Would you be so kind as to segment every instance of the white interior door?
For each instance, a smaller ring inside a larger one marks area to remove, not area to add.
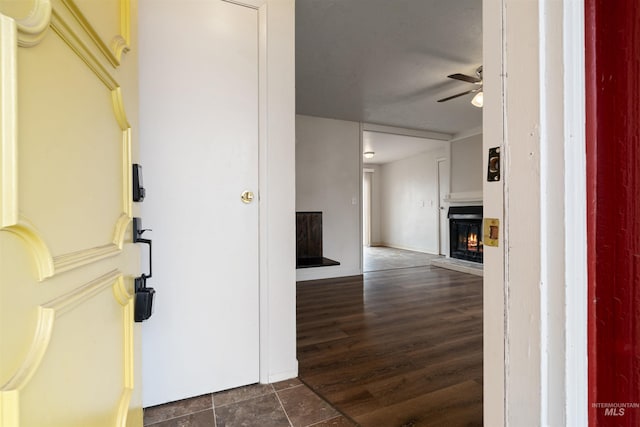
[[[449,170],[449,161],[445,159],[437,160],[438,170],[438,192],[439,214],[439,249],[440,255],[449,255],[449,223],[447,215],[448,215],[448,204],[445,200],[449,192],[450,171]]]
[[[154,273],[157,302],[154,316],[143,328],[143,403],[148,406],[257,382],[259,377],[258,208],[258,10],[218,0],[167,2],[141,0],[140,43],[147,50],[141,61],[141,153],[147,197],[143,204],[143,225],[153,229],[154,253]],[[244,191],[254,192],[255,199],[247,204],[240,199]],[[182,10],[178,21],[174,13],[176,6]]]

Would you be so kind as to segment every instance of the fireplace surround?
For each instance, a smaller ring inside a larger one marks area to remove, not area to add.
[[[296,212],[296,227],[297,239],[296,262],[296,268],[325,267],[339,265],[341,264],[337,261],[323,257],[323,231],[322,212],[316,211],[312,212]]]
[[[482,223],[483,215],[483,206],[456,206],[450,207],[448,213],[450,233],[450,257],[465,260],[481,263],[483,262]]]

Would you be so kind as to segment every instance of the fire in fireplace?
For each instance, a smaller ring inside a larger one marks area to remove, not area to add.
[[[450,227],[450,257],[482,263],[483,259],[482,226],[483,210],[483,206],[463,206],[461,207],[450,207],[448,215]]]

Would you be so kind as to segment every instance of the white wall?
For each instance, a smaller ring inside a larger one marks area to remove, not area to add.
[[[451,185],[450,189],[451,193],[481,192],[483,187],[483,170],[482,157],[482,134],[472,136],[451,142]]]
[[[338,266],[297,269],[297,280],[307,280],[356,275],[361,274],[361,223],[360,190],[362,181],[361,158],[361,138],[360,123],[298,115],[296,119],[296,211],[323,211],[323,256],[342,263]]]
[[[382,187],[381,232],[384,245],[399,248],[429,253],[438,254],[438,225],[439,217],[438,202],[437,167],[436,160],[440,158],[446,158],[448,154],[446,148],[442,148],[421,153],[412,157],[383,165],[382,170]]]

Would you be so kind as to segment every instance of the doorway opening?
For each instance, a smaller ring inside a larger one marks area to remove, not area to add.
[[[296,85],[297,107],[296,136],[296,209],[323,210],[326,255],[341,261],[340,268],[329,267],[321,271],[298,272],[298,355],[300,379],[362,426],[395,425],[393,408],[422,398],[420,413],[402,422],[417,425],[438,424],[438,408],[430,404],[442,390],[463,390],[454,397],[466,408],[459,421],[469,426],[482,424],[482,278],[430,265],[433,259],[447,258],[448,210],[454,185],[458,193],[482,193],[481,154],[468,161],[465,143],[481,153],[482,110],[469,102],[481,88],[480,80],[462,81],[447,77],[456,74],[473,75],[482,64],[481,3],[464,5],[421,0],[411,0],[412,14],[390,2],[353,1],[320,3],[300,0],[296,4]],[[370,266],[368,254],[377,250],[407,252],[420,257],[420,263]],[[451,31],[441,23],[468,21],[457,33],[465,45],[445,50],[468,58],[452,60],[450,55],[434,58]],[[436,38],[416,35],[420,27],[443,32]],[[407,27],[411,28],[404,41],[397,38]],[[418,359],[408,360],[408,353],[420,354]],[[428,47],[429,41],[438,39],[440,45]],[[441,355],[433,346],[434,340],[440,343]],[[363,399],[343,399],[339,396],[359,396]],[[444,359],[456,361],[444,368]],[[415,18],[417,25],[406,25]],[[424,26],[432,18],[432,27]]]
[[[440,194],[436,170],[437,160],[446,159],[447,143],[430,135],[398,129],[387,129],[383,132],[371,129],[365,124],[362,135],[364,157],[362,175],[363,272],[429,266],[432,259],[439,257],[438,223],[439,219],[438,209]]]
[[[446,198],[449,196],[450,174],[449,162],[446,158],[437,160],[438,193],[439,223],[438,221],[439,231],[439,254],[445,257],[449,255],[449,230],[447,214],[447,205]]]
[[[363,168],[363,182],[362,199],[363,213],[362,217],[363,231],[363,247],[372,247],[371,233],[372,209],[372,190],[374,169],[368,168]]]

